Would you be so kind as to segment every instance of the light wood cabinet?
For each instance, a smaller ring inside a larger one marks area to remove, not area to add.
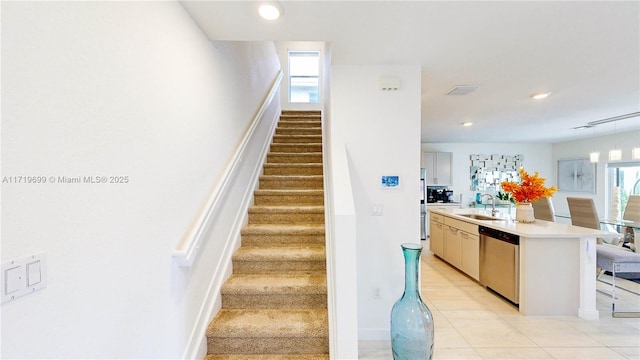
[[[445,225],[444,248],[445,254],[444,259],[452,265],[460,269],[462,265],[461,254],[461,241],[460,230],[449,225]]]
[[[442,246],[438,243],[437,248],[443,247],[444,252],[443,259],[451,265],[457,268],[476,280],[479,280],[479,240],[478,225],[438,214],[431,213],[431,219],[440,219],[441,222],[431,222],[432,228],[438,224],[444,224],[444,233]],[[430,246],[433,252],[434,245],[433,242]]]
[[[476,280],[479,280],[479,236],[480,235],[461,231],[461,270]]]
[[[429,239],[430,243],[430,251],[434,254],[441,258],[444,258],[444,230],[443,217],[432,213],[430,213]]]
[[[448,186],[452,184],[452,152],[424,152],[422,160],[423,168],[425,168],[427,173],[426,181],[427,185],[433,185]]]

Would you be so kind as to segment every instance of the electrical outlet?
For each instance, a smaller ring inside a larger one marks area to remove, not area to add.
[[[372,212],[371,212],[373,216],[382,216],[383,214],[383,204],[372,204]]]

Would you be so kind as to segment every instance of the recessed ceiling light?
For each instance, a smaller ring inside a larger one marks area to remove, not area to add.
[[[531,96],[532,98],[537,100],[546,98],[547,97],[552,93],[539,93]]]
[[[473,124],[472,122],[468,121],[467,122],[463,122],[462,125],[466,127],[472,126]]]
[[[270,21],[278,19],[282,14],[283,11],[281,6],[277,3],[273,2],[265,3],[259,5],[258,12],[261,17],[265,19]]]

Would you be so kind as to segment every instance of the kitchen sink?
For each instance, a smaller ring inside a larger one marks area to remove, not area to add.
[[[499,221],[503,221],[506,219],[500,218],[498,218],[480,214],[458,214],[461,216],[477,220],[482,220]]]

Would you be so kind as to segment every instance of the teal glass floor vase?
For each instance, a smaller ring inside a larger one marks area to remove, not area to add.
[[[415,360],[432,359],[434,340],[434,325],[432,313],[420,298],[418,278],[419,261],[422,248],[419,244],[406,243],[401,245],[405,263],[405,284],[403,296],[393,305],[391,313],[391,339],[393,356],[394,360]]]

